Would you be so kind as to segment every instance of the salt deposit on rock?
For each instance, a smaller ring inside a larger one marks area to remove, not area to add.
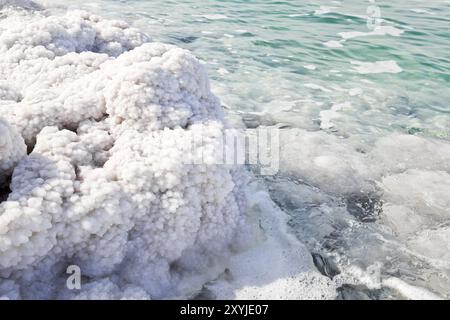
[[[0,203],[0,295],[9,298],[158,298],[176,296],[181,293],[183,274],[201,274],[206,267],[227,254],[228,245],[244,219],[245,202],[241,189],[247,178],[243,169],[210,164],[207,159],[214,159],[215,139],[226,126],[219,101],[211,92],[205,69],[191,53],[173,46],[150,42],[145,36],[123,22],[107,20],[81,11],[70,11],[61,16],[46,16],[45,12],[17,10],[4,7],[0,24],[0,79],[7,79],[0,83],[0,114],[6,121],[0,121],[0,179],[4,179],[13,172],[8,199]],[[65,286],[66,268],[72,264],[79,265],[87,288],[81,293],[68,291]],[[195,164],[181,161],[186,155],[180,145],[192,145],[192,153],[202,153],[205,163]],[[27,157],[23,138],[32,152]],[[202,137],[192,142],[192,134]],[[206,280],[213,276],[204,271]]]

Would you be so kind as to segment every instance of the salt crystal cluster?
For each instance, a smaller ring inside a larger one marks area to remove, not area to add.
[[[244,219],[245,202],[241,190],[246,182],[246,175],[242,168],[211,163],[190,163],[182,160],[187,156],[181,145],[192,145],[193,153],[201,153],[204,159],[214,159],[216,149],[214,145],[226,125],[219,100],[211,93],[205,69],[191,53],[174,46],[151,42],[137,30],[120,21],[106,20],[82,11],[69,11],[63,15],[48,15],[44,12],[2,8],[0,24],[0,80],[0,114],[3,119],[0,123],[0,179],[4,180],[12,174],[8,199],[0,203],[0,298],[164,298],[180,294],[180,283],[186,274],[195,274],[214,261],[212,257],[223,255]],[[71,292],[66,287],[66,267],[73,264],[81,268],[84,290]],[[32,152],[27,156],[24,141]],[[192,140],[193,134],[202,138]]]

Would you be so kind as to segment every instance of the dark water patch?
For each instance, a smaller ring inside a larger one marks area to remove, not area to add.
[[[291,29],[287,27],[277,26],[270,26],[263,28],[266,29],[278,31],[288,31]]]
[[[172,36],[171,38],[175,40],[177,42],[183,43],[185,44],[189,44],[194,42],[200,37],[192,36]]]
[[[346,229],[342,227],[338,228],[335,227],[334,230],[324,237],[322,241],[322,248],[328,252],[333,252],[340,249],[340,248],[344,248],[347,246],[347,242],[342,237],[341,231]]]
[[[367,20],[360,17],[333,12],[329,12],[325,14],[320,15],[316,15],[312,12],[308,15],[300,15],[292,17],[290,19],[303,20],[307,22],[329,24],[340,24],[347,25],[352,24],[365,25]]]
[[[297,68],[299,69],[295,69],[289,72],[296,74],[303,75],[309,74],[308,73],[308,71],[304,69],[306,68]]]
[[[431,35],[427,33],[422,31],[416,30],[408,30],[405,32],[405,36],[408,38],[417,37],[424,37],[429,36]],[[421,38],[419,38],[419,40],[424,40]]]
[[[301,44],[297,41],[296,40],[282,39],[277,39],[268,41],[264,40],[259,40],[253,41],[253,44],[257,46],[268,47],[278,49],[278,48],[293,47],[300,47]]]
[[[242,37],[255,37],[256,35],[254,33],[247,31],[239,33],[238,34],[237,36]]]
[[[274,1],[267,4],[270,4],[268,5],[275,6],[281,5],[285,6],[298,8],[300,6],[296,3],[294,3],[286,1]]]
[[[382,201],[379,195],[375,194],[353,194],[345,198],[345,202],[349,213],[360,221],[363,222],[375,222],[382,211]]]
[[[394,114],[399,115],[404,115],[410,117],[415,117],[417,113],[417,111],[415,107],[411,102],[409,97],[407,96],[399,95],[391,101],[388,102],[386,106],[388,110],[393,110]]]

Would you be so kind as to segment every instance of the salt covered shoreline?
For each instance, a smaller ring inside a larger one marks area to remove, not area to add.
[[[365,30],[364,18],[346,14],[352,5],[323,8],[312,3],[270,3],[260,11],[250,4],[241,4],[260,18],[244,26],[231,4],[224,4],[224,13],[210,13],[207,5],[201,8],[185,7],[194,20],[182,20],[168,7],[152,13],[157,3],[144,2],[67,4],[61,1],[0,1],[0,295],[3,299],[163,299],[167,298],[280,299],[388,298],[432,299],[449,297],[449,215],[450,143],[442,138],[449,117],[439,103],[447,93],[421,107],[422,93],[411,89],[422,69],[410,65],[388,45],[395,41],[415,52],[407,43],[421,36],[393,21],[372,32]],[[217,138],[230,127],[275,129],[280,136],[279,172],[263,178],[240,166],[188,163],[186,151],[177,147],[191,143],[190,136],[201,136],[190,150],[213,160],[216,156]],[[68,266],[79,266],[82,275],[81,290],[67,288]],[[331,30],[333,36],[298,32],[316,23]],[[200,61],[189,50],[153,41],[144,31],[189,48],[205,61]],[[429,82],[419,87],[428,93],[440,79],[423,78]],[[273,7],[299,11],[287,15],[281,10],[272,16]],[[132,26],[111,16],[130,20],[130,15],[138,20]],[[206,67],[214,80],[211,90]],[[224,52],[215,50],[220,40]],[[155,28],[160,22],[168,30]]]
[[[1,113],[3,119],[1,152],[2,174],[9,175],[14,169],[8,199],[0,204],[0,297],[12,299],[43,299],[56,298],[69,299],[160,298],[189,297],[209,281],[216,279],[209,289],[217,298],[333,298],[335,292],[328,280],[317,272],[308,253],[295,239],[287,240],[283,225],[276,221],[281,212],[258,210],[259,204],[253,204],[253,216],[248,210],[246,191],[248,175],[243,168],[212,165],[186,165],[178,160],[182,156],[174,146],[175,139],[183,139],[183,131],[194,131],[201,125],[204,142],[226,126],[219,100],[211,94],[205,70],[189,52],[172,46],[150,42],[146,36],[121,21],[109,21],[82,11],[70,11],[62,15],[47,15],[45,11],[5,7],[2,14],[7,16],[0,21],[0,72],[2,80]],[[65,285],[68,265],[78,265],[84,278],[81,290],[72,292]],[[316,290],[305,290],[309,277],[323,279],[323,284],[314,286]],[[260,264],[251,264],[261,259],[278,262],[267,270],[259,270]],[[220,281],[220,276],[226,269],[234,276],[234,281]],[[259,231],[258,214],[267,224],[268,232]],[[152,143],[164,132],[164,145]],[[164,161],[156,162],[158,154],[164,154]],[[25,155],[25,141],[32,153]]]

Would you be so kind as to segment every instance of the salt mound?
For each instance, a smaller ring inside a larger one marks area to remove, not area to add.
[[[81,11],[70,11],[61,16],[46,16],[44,12],[14,10],[6,7],[1,13],[6,17],[0,20],[0,78],[8,81],[0,83],[0,113],[10,125],[0,121],[0,178],[9,175],[14,168],[8,199],[0,203],[0,295],[9,298],[140,298],[165,298],[184,294],[182,282],[189,275],[212,278],[205,269],[227,254],[229,244],[244,220],[245,201],[241,190],[246,181],[244,169],[216,165],[204,159],[214,159],[216,150],[215,139],[226,126],[219,101],[211,92],[205,69],[191,53],[176,47],[158,43],[149,43],[144,35],[120,21],[105,20]],[[67,266],[74,264],[80,266],[86,290],[79,294],[68,291],[65,284]],[[191,145],[193,154],[202,154],[204,161],[200,164],[192,164],[181,161],[186,155],[180,145]],[[25,154],[25,145],[15,130],[19,132],[32,152],[18,163]],[[192,135],[202,137],[192,143]]]

